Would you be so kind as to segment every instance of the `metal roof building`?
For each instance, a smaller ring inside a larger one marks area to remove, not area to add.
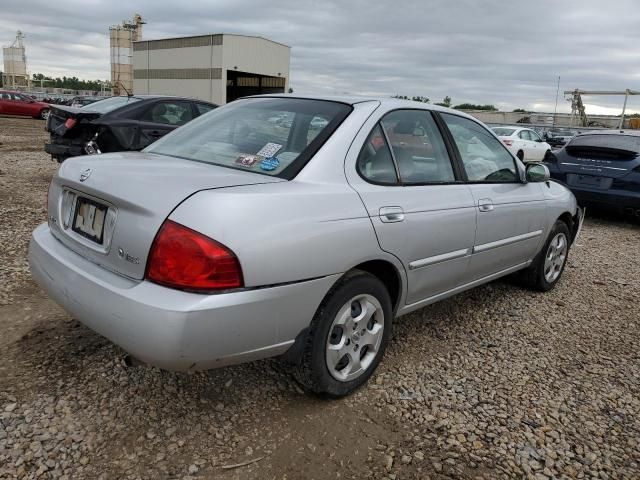
[[[135,94],[160,94],[188,96],[212,102],[220,105],[243,96],[265,93],[284,93],[289,86],[290,47],[262,37],[227,34],[213,34],[199,36],[139,41],[133,43],[133,88]]]

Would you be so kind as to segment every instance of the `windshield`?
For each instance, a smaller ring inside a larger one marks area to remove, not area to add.
[[[499,136],[511,136],[515,131],[515,129],[504,128],[498,127],[499,128],[494,128],[492,129],[498,137]]]
[[[209,112],[151,145],[145,151],[154,153],[285,178],[293,178],[329,137],[352,110],[349,105],[329,101],[289,98],[249,98],[236,101]]]
[[[103,100],[98,101],[88,104],[80,108],[90,111],[104,114],[121,107],[134,102],[140,101],[142,99],[136,97],[120,96],[112,97]]]

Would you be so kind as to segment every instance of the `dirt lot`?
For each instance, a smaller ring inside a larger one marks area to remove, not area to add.
[[[0,478],[132,478],[310,479],[365,478],[421,479],[558,478],[640,478],[640,226],[589,217],[559,287],[547,294],[532,293],[505,282],[496,282],[399,319],[385,360],[366,388],[341,401],[326,401],[304,395],[277,360],[270,360],[200,374],[175,374],[148,367],[126,367],[121,350],[75,321],[48,299],[30,278],[25,257],[30,231],[45,218],[44,204],[48,181],[57,169],[42,151],[43,123],[37,120],[0,118]],[[227,467],[254,460],[246,466]]]

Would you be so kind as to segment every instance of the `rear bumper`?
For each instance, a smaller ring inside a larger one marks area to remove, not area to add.
[[[275,287],[209,295],[194,294],[166,288],[146,281],[135,281],[110,272],[74,253],[52,236],[47,225],[43,224],[33,232],[28,255],[31,272],[38,284],[59,304],[75,318],[146,363],[170,370],[203,370],[282,354],[292,345],[297,334],[309,324],[318,306],[339,275]]]
[[[640,192],[636,192],[616,190],[597,191],[585,189],[578,189],[574,187],[570,187],[580,205],[590,205],[606,207],[619,210],[623,210],[628,208],[635,209],[640,208]]]

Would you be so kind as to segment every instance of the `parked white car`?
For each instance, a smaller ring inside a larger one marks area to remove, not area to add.
[[[548,152],[551,152],[551,146],[547,143],[532,129],[511,127],[493,127],[492,129],[509,150],[523,162],[539,162],[544,160]]]

